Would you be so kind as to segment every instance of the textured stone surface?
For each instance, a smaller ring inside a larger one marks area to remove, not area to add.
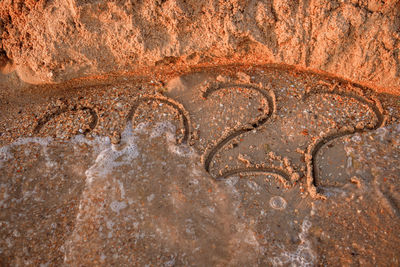
[[[216,61],[228,63],[282,63],[326,71],[353,80],[398,91],[400,84],[400,60],[399,56],[400,40],[400,3],[396,1],[361,0],[345,1],[324,1],[320,0],[302,1],[219,1],[215,0],[201,1],[92,1],[70,0],[38,1],[4,0],[0,5],[0,65],[5,66],[12,63],[19,76],[25,81],[33,83],[59,82],[78,77],[125,71],[138,71],[142,68],[170,63],[192,65],[200,63],[211,64]]]

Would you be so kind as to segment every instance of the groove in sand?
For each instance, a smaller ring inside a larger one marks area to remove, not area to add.
[[[229,170],[222,174],[214,178],[215,180],[220,181],[225,179],[229,177],[230,176],[235,175],[241,173],[250,173],[248,174],[255,173],[268,174],[278,176],[280,181],[287,187],[289,186],[290,179],[290,175],[288,173],[281,169],[272,167],[246,167],[244,168],[240,168]]]
[[[381,103],[377,100],[369,100],[362,96],[352,93],[340,91],[335,88],[334,86],[333,90],[324,90],[312,91],[308,92],[303,96],[303,100],[307,99],[311,96],[317,94],[324,94],[337,95],[343,97],[347,97],[355,100],[367,106],[372,110],[376,117],[377,121],[373,126],[367,125],[361,128],[344,128],[336,132],[327,134],[327,135],[319,139],[318,139],[309,146],[306,153],[306,168],[307,184],[309,192],[312,197],[321,198],[326,198],[318,192],[318,183],[319,171],[316,165],[316,157],[320,149],[326,144],[335,139],[350,135],[357,133],[361,133],[370,130],[375,130],[383,126],[385,122],[385,118],[381,107]]]
[[[257,91],[266,99],[268,104],[268,108],[267,112],[256,121],[246,125],[239,129],[234,130],[233,132],[229,134],[220,141],[207,153],[205,153],[204,167],[207,172],[210,173],[210,167],[212,160],[219,150],[226,144],[231,140],[240,135],[258,128],[266,122],[272,115],[276,109],[275,104],[275,99],[273,91],[270,88],[268,91],[264,90],[258,86],[249,84],[233,83],[229,83],[215,84],[215,83],[208,86],[203,94],[203,97],[206,98],[214,92],[225,89],[232,88],[245,88]],[[238,169],[234,172],[238,174],[238,170],[248,172],[247,168],[243,168],[242,169]],[[273,167],[267,172],[273,172]],[[252,168],[248,169],[252,171]]]
[[[75,107],[77,106],[67,107],[69,106],[65,107],[59,108],[57,110],[51,113],[47,114],[40,118],[37,124],[33,130],[34,134],[38,134],[43,127],[47,123],[51,120],[57,117],[66,112],[70,111],[74,112],[80,110],[89,112],[91,116],[91,121],[89,124],[89,128],[91,129],[87,129],[82,133],[85,134],[93,130],[96,126],[98,122],[98,118],[97,114],[92,108],[85,106],[77,108]]]
[[[179,143],[188,143],[190,136],[191,132],[190,121],[189,117],[190,118],[189,114],[185,109],[182,104],[181,104],[174,100],[170,98],[162,96],[145,96],[147,97],[140,98],[135,102],[128,113],[126,121],[129,122],[131,121],[138,107],[139,107],[142,102],[151,101],[157,101],[165,104],[171,107],[176,110],[179,114],[181,116],[184,129],[184,136],[179,140],[176,141]]]

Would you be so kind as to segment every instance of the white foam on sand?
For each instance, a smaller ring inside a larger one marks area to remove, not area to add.
[[[176,127],[171,122],[167,121],[163,122],[158,122],[152,130],[150,136],[150,141],[154,138],[159,137],[163,135],[165,135],[167,141],[168,149],[170,152],[182,157],[189,157],[194,155],[195,151],[190,147],[184,144],[176,144]]]
[[[301,231],[298,236],[301,242],[298,246],[296,250],[292,252],[287,251],[283,251],[280,256],[275,257],[271,259],[271,263],[275,266],[314,266],[315,258],[316,260],[315,252],[312,250],[311,243],[307,238],[308,232],[312,225],[310,221],[305,217],[301,226]]]
[[[93,139],[88,139],[83,135],[78,135],[68,140],[64,140],[60,141],[55,139],[51,137],[35,137],[19,138],[14,142],[4,146],[0,148],[0,169],[4,164],[4,163],[14,157],[11,151],[13,147],[14,148],[30,144],[35,144],[41,146],[46,157],[48,160],[47,148],[48,150],[49,145],[54,144],[60,143],[65,145],[72,144],[73,146],[77,145],[86,144],[92,147],[95,154],[99,153],[104,147],[110,144],[110,139],[107,137],[102,137],[98,136]],[[27,154],[30,152],[26,149],[25,153]]]
[[[184,144],[180,145],[176,145],[175,126],[169,122],[161,122],[155,124],[141,123],[132,130],[132,124],[128,123],[125,129],[121,134],[121,141],[117,146],[109,143],[102,145],[103,149],[98,153],[93,165],[88,168],[85,173],[86,177],[85,189],[82,193],[78,210],[74,231],[64,246],[67,248],[64,255],[64,261],[67,263],[74,259],[74,242],[80,242],[79,228],[84,224],[88,216],[95,221],[106,220],[111,214],[108,215],[108,207],[114,215],[120,214],[125,209],[129,208],[130,202],[126,195],[122,176],[115,175],[115,171],[119,171],[125,165],[137,164],[136,161],[143,157],[146,157],[146,151],[142,151],[137,145],[139,141],[144,142],[159,142],[161,137],[161,142],[165,143],[168,148],[169,152],[174,153],[180,156],[190,156],[195,153],[192,148]],[[93,196],[104,198],[101,204],[91,203]],[[128,168],[129,172],[128,176],[134,178],[136,168]],[[153,200],[150,197],[149,201]]]
[[[8,145],[6,145],[2,147],[0,147],[0,168],[2,168],[5,162],[13,158],[13,156],[11,150],[12,148],[28,144],[37,144],[43,147],[45,149],[48,145],[53,139],[49,137],[47,138],[30,137],[28,138],[20,138],[18,139],[14,142]]]

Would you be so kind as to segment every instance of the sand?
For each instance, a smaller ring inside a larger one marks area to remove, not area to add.
[[[333,0],[292,1],[286,0],[272,1],[212,0],[202,1],[184,0],[137,1],[27,0],[3,0],[0,4],[0,69],[8,73],[13,71],[25,82],[37,84],[63,82],[76,78],[103,75],[110,73],[133,73],[142,74],[147,71],[154,71],[154,66],[168,66],[172,64],[174,69],[199,65],[208,66],[224,64],[261,64],[272,63],[294,65],[304,69],[323,71],[388,92],[399,94],[400,82],[400,3],[396,0]]]
[[[93,265],[186,266],[308,266],[331,265],[395,266],[399,264],[400,208],[399,181],[400,129],[400,97],[388,95],[346,80],[274,65],[231,65],[192,69],[179,72],[160,72],[147,76],[110,76],[106,78],[82,79],[59,84],[27,86],[1,94],[0,155],[0,253],[1,264],[13,266],[48,264],[53,265],[89,266]]]
[[[227,1],[159,0],[154,1],[4,0],[0,2],[0,266],[400,266],[400,2],[396,0]]]

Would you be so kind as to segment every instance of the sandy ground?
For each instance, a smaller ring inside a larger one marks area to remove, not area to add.
[[[50,266],[66,265],[213,266],[316,266],[320,265],[339,266],[396,266],[400,264],[400,174],[400,97],[376,92],[360,85],[313,73],[273,66],[246,66],[207,67],[147,76],[116,76],[104,78],[76,80],[56,85],[25,86],[20,90],[1,90],[0,101],[0,265],[18,266],[46,264]]]

